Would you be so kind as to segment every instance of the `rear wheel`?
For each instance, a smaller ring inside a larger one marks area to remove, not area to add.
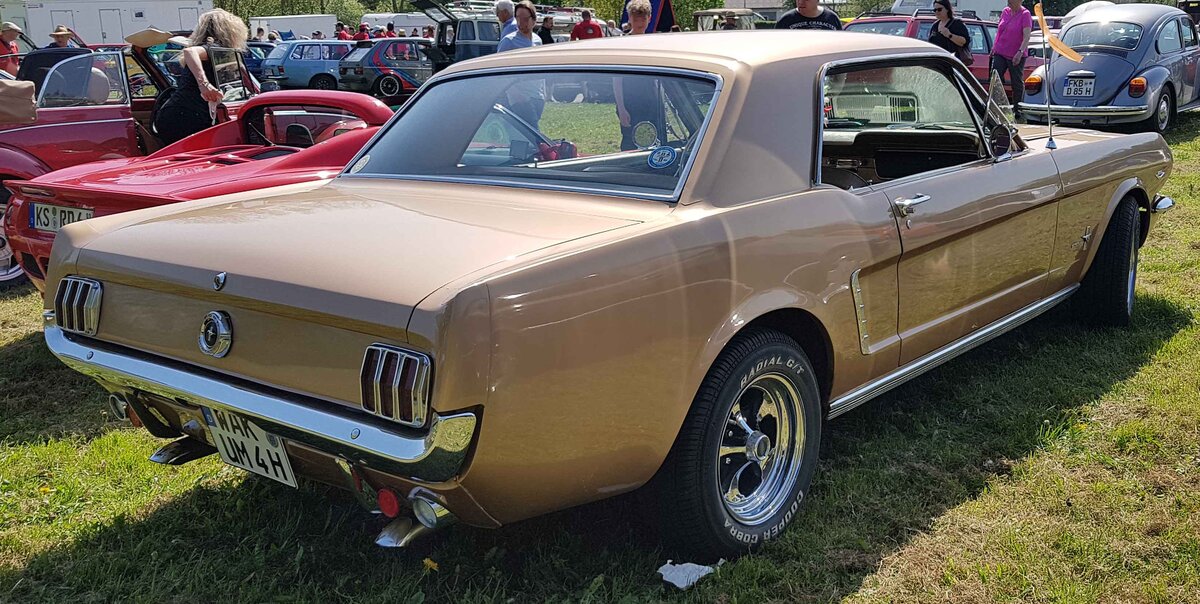
[[[1076,307],[1087,322],[1102,326],[1127,326],[1130,322],[1134,303],[1137,267],[1139,259],[1140,228],[1137,204],[1131,199],[1126,197],[1118,205],[1101,240],[1093,262],[1087,273],[1075,298]]]
[[[720,355],[699,390],[688,417],[656,481],[666,536],[682,549],[706,560],[751,552],[767,540],[777,538],[796,515],[816,469],[822,418],[818,386],[807,357],[793,339],[772,330],[756,330],[738,336]]]
[[[387,74],[378,79],[375,85],[379,95],[385,97],[395,97],[400,95],[403,89],[401,82],[395,75]]]
[[[1174,95],[1170,87],[1164,87],[1156,102],[1154,112],[1143,124],[1144,130],[1152,132],[1157,132],[1164,135],[1175,121],[1175,102]]]
[[[7,239],[0,227],[0,289],[5,289],[23,283],[27,279],[8,243]],[[3,224],[4,215],[7,210],[11,193],[5,188],[0,186],[0,225]],[[0,180],[6,178],[0,175]]]
[[[310,89],[325,90],[335,90],[337,87],[337,82],[335,78],[327,74],[318,74],[312,78],[309,84]]]

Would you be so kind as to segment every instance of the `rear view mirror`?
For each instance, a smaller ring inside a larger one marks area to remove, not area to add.
[[[24,124],[36,122],[37,116],[35,97],[35,87],[34,82],[13,80],[0,80],[0,124]]]

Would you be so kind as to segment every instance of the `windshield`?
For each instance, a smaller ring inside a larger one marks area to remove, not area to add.
[[[347,171],[349,175],[459,181],[539,188],[556,188],[661,199],[674,197],[686,176],[686,168],[699,142],[717,88],[709,78],[640,73],[554,72],[485,75],[447,80],[423,91]]]
[[[1132,50],[1137,47],[1142,31],[1142,27],[1133,23],[1121,22],[1092,22],[1076,24],[1070,27],[1062,37],[1064,43],[1071,47],[1092,46],[1105,46],[1128,50]]]
[[[877,21],[859,22],[851,23],[845,26],[845,30],[854,32],[865,33],[873,33],[900,36],[904,36],[907,29],[907,21],[898,20],[896,21]]]

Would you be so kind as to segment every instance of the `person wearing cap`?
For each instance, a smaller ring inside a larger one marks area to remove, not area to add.
[[[49,34],[53,41],[44,48],[67,48],[71,47],[70,40],[74,33],[64,25],[59,25]]]
[[[311,39],[316,40],[323,40],[327,38],[320,30],[312,31]]]
[[[369,32],[369,24],[365,22],[361,22],[359,26],[358,32],[351,38],[354,40],[369,40],[371,36]]]
[[[0,26],[0,68],[14,76],[17,74],[19,63],[18,55],[20,51],[19,47],[16,42],[23,30],[14,23],[5,21]]]

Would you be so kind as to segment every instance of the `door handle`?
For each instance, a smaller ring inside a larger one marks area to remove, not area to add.
[[[900,216],[909,216],[915,212],[915,206],[931,199],[929,195],[919,194],[909,198],[897,198],[894,202]]]

